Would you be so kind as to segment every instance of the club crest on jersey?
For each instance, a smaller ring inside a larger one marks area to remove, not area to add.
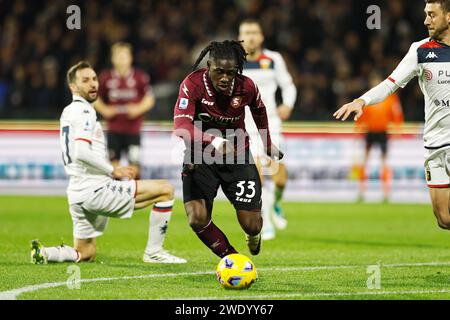
[[[179,109],[187,109],[188,105],[188,99],[184,98],[181,98],[179,104]]]
[[[262,59],[258,62],[260,62],[260,68],[263,69],[269,69],[272,61],[269,59]]]
[[[240,107],[242,99],[242,97],[240,96],[237,96],[233,97],[231,101],[231,105],[233,108],[237,108]]]

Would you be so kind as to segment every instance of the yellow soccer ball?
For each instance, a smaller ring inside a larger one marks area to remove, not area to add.
[[[254,264],[247,256],[240,254],[231,254],[222,258],[218,264],[216,270],[216,275],[219,282],[221,286],[227,289],[245,289],[250,287],[258,278],[256,268]]]

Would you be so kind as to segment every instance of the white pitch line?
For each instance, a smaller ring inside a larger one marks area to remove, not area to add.
[[[166,277],[189,276],[215,274],[211,271],[202,271],[200,272],[186,272],[178,273],[152,274],[136,276],[110,277],[83,279],[79,281],[80,283],[101,282],[105,281],[128,280],[154,278]],[[55,282],[53,283],[46,283],[28,286],[11,290],[0,292],[0,300],[15,300],[21,294],[35,291],[43,289],[58,287],[67,285],[67,282]],[[339,265],[337,266],[309,266],[299,267],[259,268],[260,271],[300,271],[321,270],[344,269],[367,267],[364,265]],[[391,268],[402,267],[440,266],[446,266],[450,265],[450,262],[424,262],[422,263],[408,263],[386,264],[380,264],[381,267]],[[308,294],[296,293],[278,296],[277,295],[269,296],[250,296],[247,298],[270,297],[284,297],[313,296],[331,296],[364,294],[365,293],[312,293]],[[419,293],[433,293],[450,292],[450,291],[441,291],[409,291],[412,293],[416,292]],[[379,291],[375,293],[371,292],[365,294],[382,294]],[[408,290],[404,292],[408,295]],[[195,299],[205,299],[200,297]],[[245,297],[240,297],[240,299],[245,299]],[[192,299],[190,298],[182,298],[185,299]],[[386,292],[389,294],[390,290]]]
[[[112,277],[96,278],[86,279],[82,279],[77,282],[81,283],[100,282],[104,281],[127,280],[154,278],[164,277],[187,276],[213,274],[214,272],[209,271],[207,272],[176,273],[158,274],[154,274],[135,276]],[[67,282],[56,282],[54,283],[48,283],[33,285],[7,291],[0,292],[0,300],[16,300],[19,295],[24,293],[36,291],[38,290],[67,285]]]
[[[301,297],[333,297],[346,296],[369,295],[392,295],[415,294],[422,294],[445,293],[450,293],[450,289],[440,289],[438,290],[416,290],[394,291],[379,291],[379,290],[359,292],[334,292],[312,293],[301,293],[303,292],[284,294],[262,295],[252,295],[233,297],[187,297],[171,298],[167,300],[220,300],[227,299],[231,300],[260,299],[286,298]]]

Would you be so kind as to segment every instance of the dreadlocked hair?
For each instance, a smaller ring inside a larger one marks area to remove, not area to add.
[[[208,52],[210,57],[214,59],[233,59],[237,61],[237,68],[239,73],[242,74],[243,69],[243,65],[246,60],[247,54],[241,43],[244,41],[226,40],[221,42],[213,41],[206,47],[202,50],[193,67],[193,70],[195,70]]]

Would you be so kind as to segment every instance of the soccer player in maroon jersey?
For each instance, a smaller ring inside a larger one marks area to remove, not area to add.
[[[99,79],[98,100],[94,107],[107,121],[108,129],[107,140],[109,157],[113,167],[119,166],[122,152],[127,153],[129,165],[136,171],[135,177],[139,177],[140,132],[144,118],[144,114],[154,106],[155,100],[150,87],[148,75],[141,70],[132,67],[132,47],[129,43],[118,42],[111,47],[111,58],[113,69],[101,73]],[[150,216],[150,226],[152,227],[143,260],[150,263],[183,263],[187,261],[170,254],[164,250],[159,250],[163,245],[167,227],[171,217],[172,211],[160,210],[153,210]],[[161,253],[154,254],[157,250]]]
[[[227,41],[220,42],[211,42],[200,54],[193,68],[195,71],[188,75],[181,84],[177,101],[174,110],[174,133],[185,141],[186,148],[182,174],[184,203],[190,226],[204,244],[220,257],[236,252],[223,232],[211,220],[214,199],[220,186],[225,194],[236,210],[238,221],[245,232],[248,246],[251,254],[256,255],[260,252],[262,223],[261,210],[261,183],[258,172],[249,149],[249,138],[245,131],[245,106],[249,107],[265,146],[265,151],[271,158],[278,160],[283,157],[283,153],[271,143],[265,106],[261,99],[258,89],[251,79],[242,75],[243,65],[247,54],[239,41]],[[195,70],[208,52],[207,68]]]
[[[118,166],[121,158],[122,153],[126,153],[128,158],[129,165],[135,168],[138,177],[139,173],[140,133],[145,113],[155,106],[155,99],[152,93],[149,81],[149,76],[143,71],[132,67],[132,49],[131,44],[120,42],[114,44],[111,49],[111,61],[113,65],[113,69],[105,71],[100,75],[99,94],[99,99],[95,106],[96,110],[107,120],[108,130],[107,141],[110,160],[114,167]]]

